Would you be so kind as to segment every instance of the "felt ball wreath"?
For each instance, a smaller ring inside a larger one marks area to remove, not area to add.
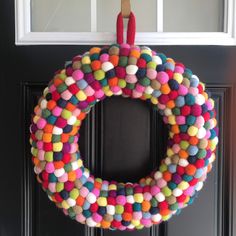
[[[191,204],[203,185],[215,159],[215,150],[218,142],[216,114],[214,108],[214,102],[205,91],[205,87],[193,73],[182,64],[177,62],[161,53],[156,52],[145,46],[141,47],[123,43],[101,48],[94,47],[82,55],[74,57],[72,61],[66,63],[65,68],[57,71],[47,87],[34,110],[34,114],[30,128],[31,135],[30,139],[33,165],[38,179],[49,198],[71,218],[90,227],[100,227],[106,229],[130,230],[139,229],[166,221],[179,212],[183,208]],[[166,155],[163,159],[159,168],[146,177],[142,178],[138,183],[118,183],[114,181],[107,181],[93,176],[88,169],[84,167],[78,143],[79,137],[79,130],[86,115],[96,103],[114,95],[129,98],[145,100],[157,107],[169,131],[168,145]]]

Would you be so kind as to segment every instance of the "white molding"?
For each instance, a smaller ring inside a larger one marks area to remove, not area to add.
[[[97,30],[97,0],[91,0],[91,32],[96,32]]]
[[[35,32],[31,32],[31,21],[30,17],[31,15],[30,0],[15,0],[15,41],[16,45],[92,45],[101,45],[114,43],[116,38],[114,33],[107,32]],[[235,0],[226,0],[225,9],[225,20],[224,27],[226,32],[211,32],[207,33],[203,32],[191,33],[186,32],[176,33],[162,32],[163,22],[163,15],[159,16],[162,21],[157,22],[158,32],[138,32],[136,36],[136,44],[139,45],[208,45],[236,45],[235,34],[236,30],[235,29],[236,26],[235,21],[236,20],[235,13]],[[91,30],[96,31],[96,19],[92,18],[91,21]],[[157,7],[163,7],[163,0],[157,0]],[[96,4],[96,0],[91,0],[91,4]],[[91,10],[91,12],[95,13],[96,8]]]
[[[163,0],[157,0],[157,32],[163,32],[163,25],[164,21],[163,16]]]

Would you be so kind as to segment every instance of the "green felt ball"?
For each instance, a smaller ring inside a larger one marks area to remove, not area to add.
[[[92,71],[90,64],[83,64],[82,67],[82,71],[85,73],[91,73]]]
[[[154,198],[152,198],[150,202],[152,207],[157,207],[158,203],[158,201]]]
[[[52,141],[53,143],[60,142],[61,141],[61,137],[62,136],[58,135],[53,134],[52,137]]]
[[[118,82],[118,86],[121,88],[125,88],[126,86],[126,81],[123,79],[119,79]]]
[[[64,188],[64,183],[60,182],[57,182],[56,185],[56,192],[58,192],[58,193],[62,191]]]
[[[157,64],[153,61],[151,61],[147,63],[147,68],[152,69],[154,69],[155,71]]]
[[[192,115],[191,115],[187,116],[187,117],[186,121],[187,125],[191,126],[192,124],[193,126],[196,121],[196,117]]]
[[[172,109],[172,113],[175,115],[180,115],[181,113],[179,108],[177,107],[176,107]]]
[[[116,214],[120,214],[121,215],[124,211],[124,207],[121,205],[116,205],[115,208],[115,212]]]
[[[146,77],[142,78],[139,80],[139,82],[140,84],[145,87],[149,86],[151,83],[150,79],[149,79]]]
[[[44,156],[46,161],[48,162],[52,162],[53,160],[53,152],[45,152],[45,155]]]
[[[126,67],[128,64],[128,57],[124,56],[120,56],[118,65],[124,67]]]
[[[79,195],[79,190],[75,188],[71,190],[70,193],[71,194],[69,194],[72,199],[76,200]]]
[[[171,189],[166,186],[163,188],[162,187],[162,191],[163,193],[166,197],[171,196],[172,192]]]
[[[60,93],[65,92],[63,91],[67,90],[67,87],[65,83],[63,83],[58,86],[57,87],[57,91]]]
[[[103,80],[105,77],[105,72],[102,70],[98,70],[94,72],[94,76],[96,80]]]
[[[195,97],[191,94],[187,94],[185,97],[185,103],[186,105],[190,105],[190,106],[194,105],[195,101]]]
[[[49,117],[51,114],[51,112],[47,109],[43,109],[42,112],[42,117],[45,118]]]

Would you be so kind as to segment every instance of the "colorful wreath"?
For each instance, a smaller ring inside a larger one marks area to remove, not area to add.
[[[201,189],[215,158],[215,149],[218,142],[214,105],[214,101],[206,94],[204,84],[200,82],[197,76],[192,74],[191,70],[160,53],[153,51],[147,47],[135,46],[131,43],[123,44],[121,34],[118,34],[118,39],[121,43],[102,48],[94,47],[82,55],[74,57],[72,61],[66,64],[64,69],[57,71],[53,79],[48,85],[34,110],[35,114],[30,128],[31,134],[30,142],[32,146],[34,169],[38,180],[49,197],[64,213],[77,221],[92,227],[125,230],[141,229],[165,221],[185,207],[192,203],[197,193]],[[83,164],[78,146],[79,130],[86,115],[97,102],[114,95],[120,95],[131,98],[146,100],[156,106],[169,130],[169,136],[166,156],[162,161],[159,169],[142,179],[137,183],[120,183],[95,178]],[[135,37],[130,34],[128,41]]]

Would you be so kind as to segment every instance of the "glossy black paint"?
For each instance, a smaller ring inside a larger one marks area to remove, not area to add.
[[[28,140],[30,115],[34,106],[44,87],[52,77],[54,71],[63,67],[65,61],[77,54],[85,52],[91,46],[14,46],[14,0],[1,0],[0,5],[0,49],[1,65],[0,71],[1,91],[0,95],[1,119],[1,156],[0,175],[1,179],[0,210],[0,236],[62,236],[66,235],[91,236],[133,235],[154,236],[199,236],[231,236],[236,235],[233,231],[234,218],[233,211],[233,185],[228,182],[233,181],[232,168],[234,164],[230,132],[232,131],[231,120],[232,116],[231,109],[233,97],[233,85],[235,78],[236,47],[210,46],[156,46],[152,48],[185,63],[190,68],[207,84],[213,96],[216,100],[220,130],[220,144],[217,152],[218,157],[214,170],[210,175],[205,187],[199,196],[194,205],[183,211],[181,215],[166,223],[159,226],[137,232],[114,232],[89,229],[65,217],[48,199],[35,180],[31,163]],[[83,125],[81,147],[85,162],[95,174],[104,178],[122,181],[135,181],[149,173],[152,169],[157,167],[165,152],[166,136],[166,129],[156,111],[145,102],[124,99],[118,97],[108,99],[94,108]]]

